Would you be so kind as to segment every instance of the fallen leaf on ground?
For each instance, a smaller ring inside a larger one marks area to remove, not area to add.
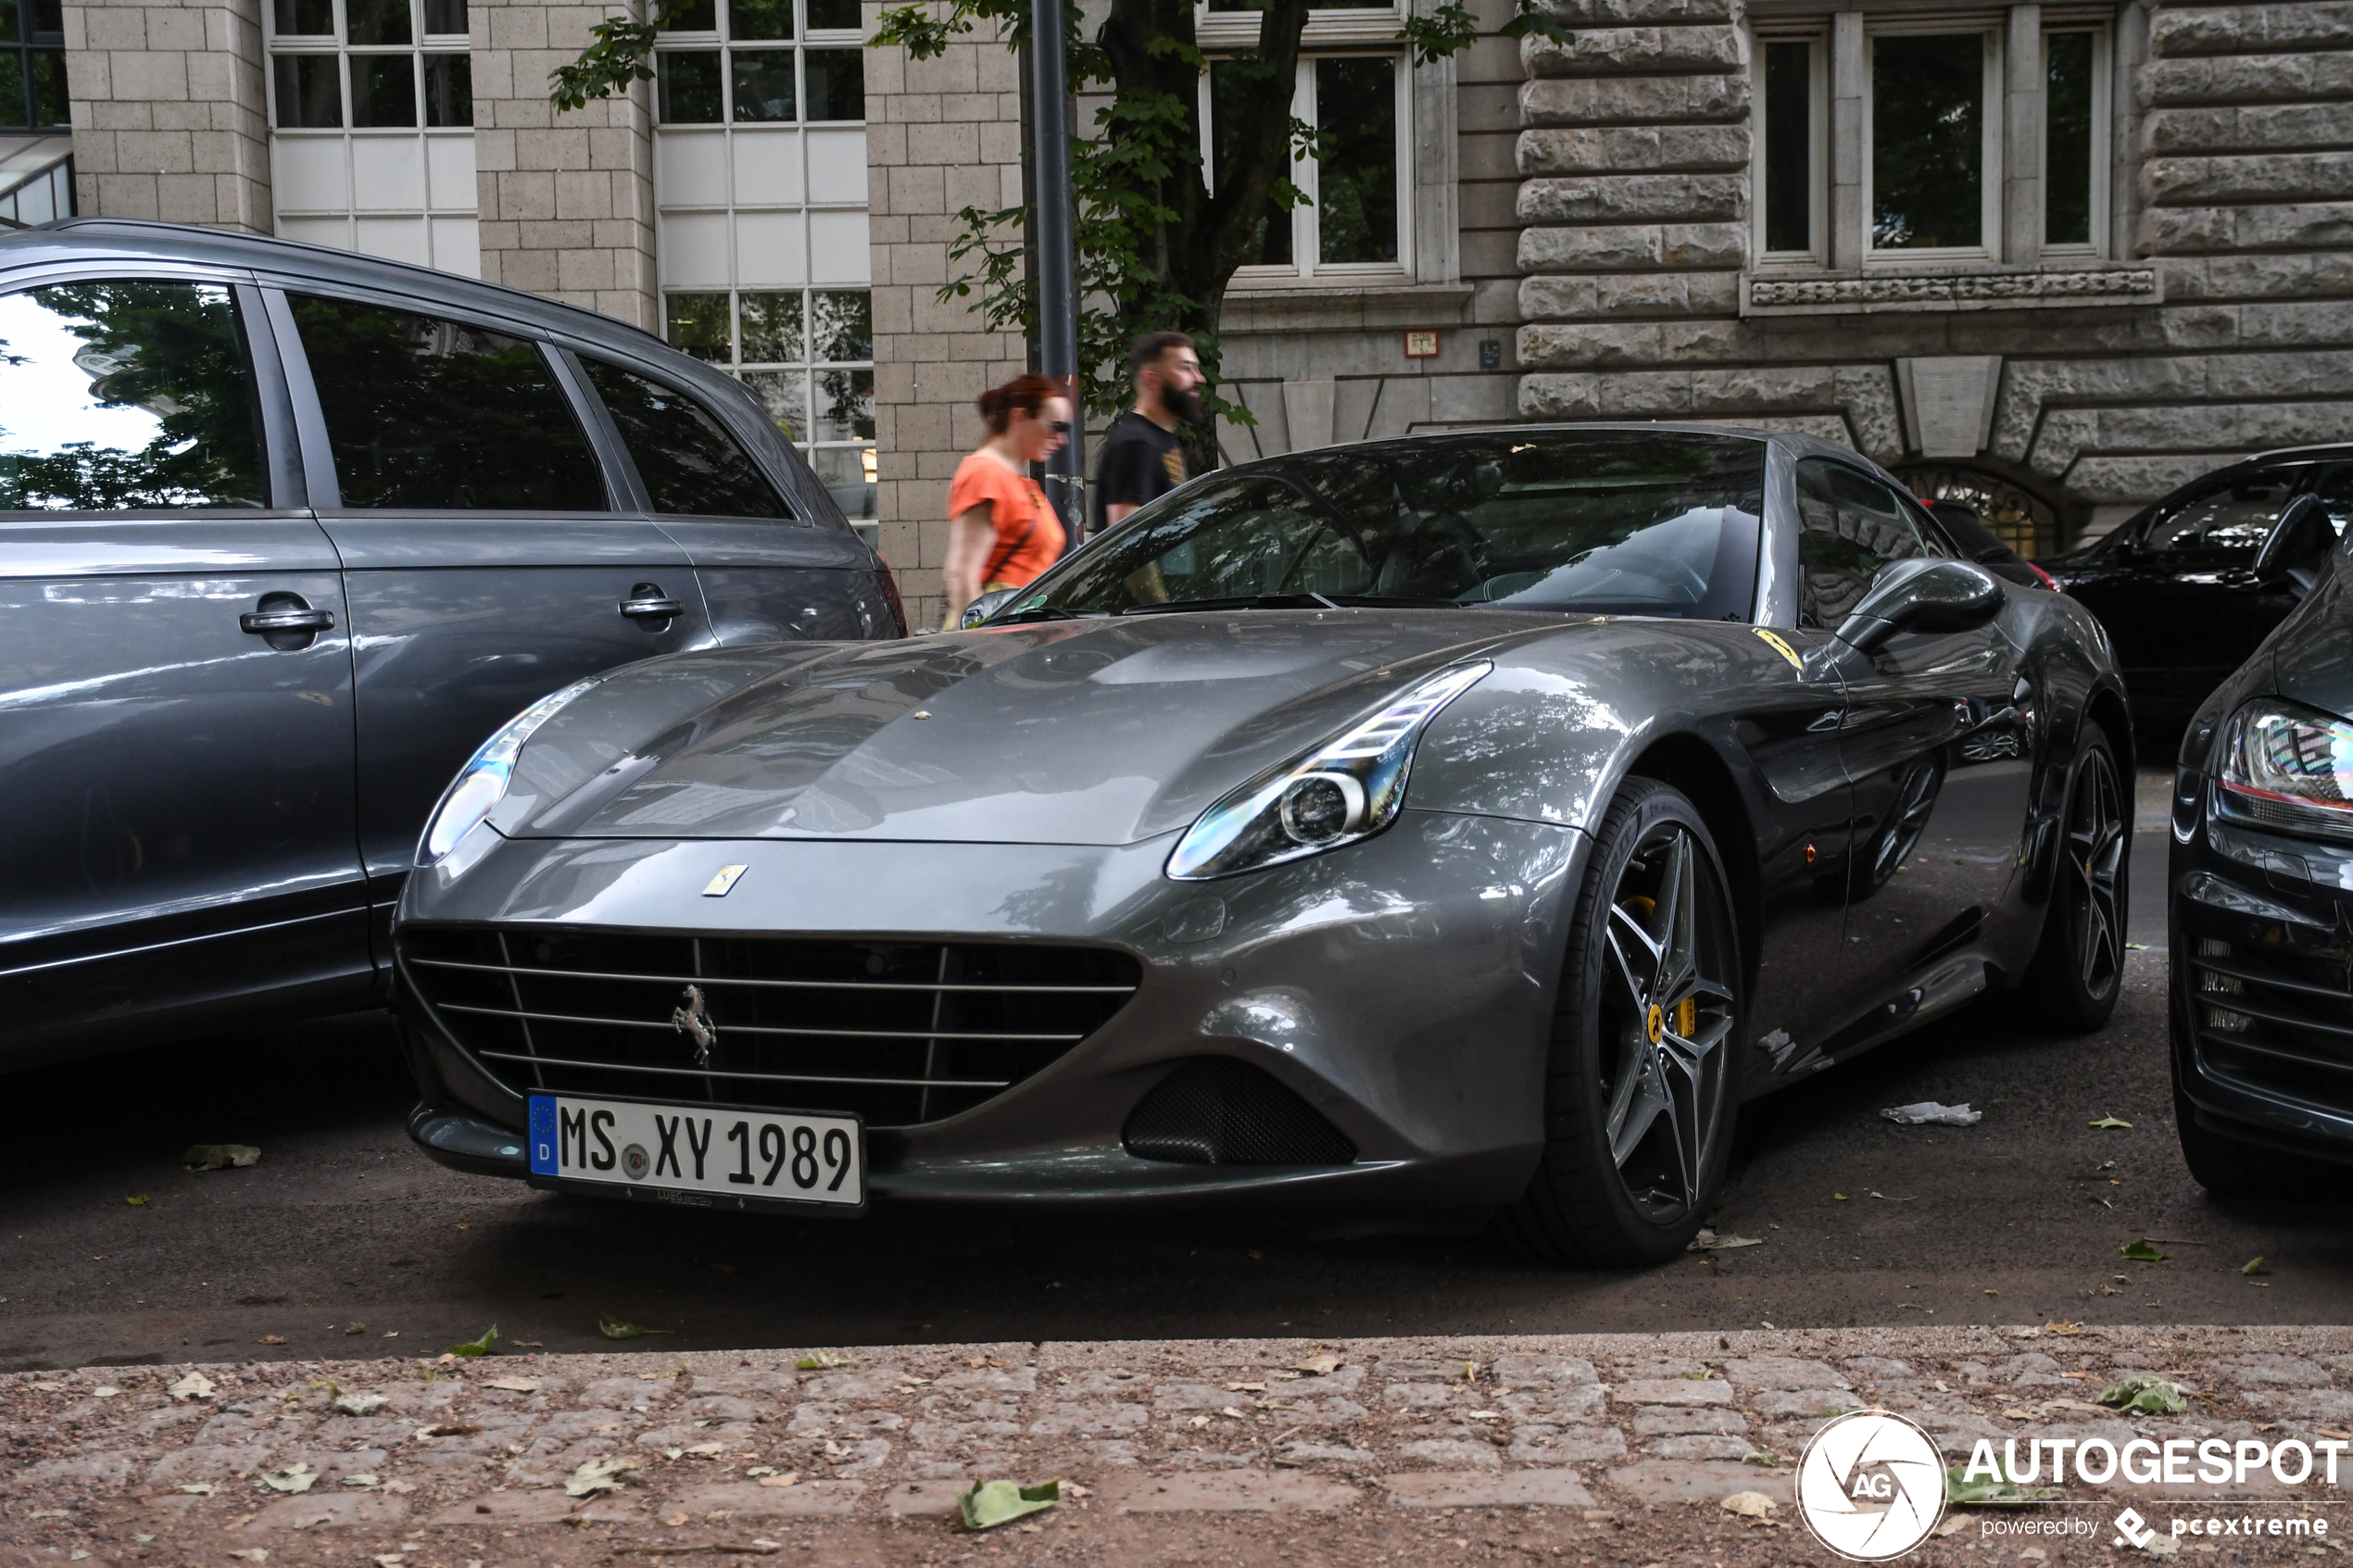
[[[640,1468],[636,1460],[624,1457],[612,1457],[588,1461],[578,1467],[565,1485],[566,1495],[575,1498],[586,1497],[598,1492],[620,1489],[622,1484],[619,1478],[623,1473]]]
[[[375,1488],[379,1484],[380,1478],[372,1473],[363,1473],[345,1475],[342,1479],[345,1486],[367,1488]]]
[[[192,1371],[166,1389],[170,1398],[182,1400],[208,1399],[214,1391],[214,1384],[200,1373]]]
[[[478,1435],[483,1429],[479,1424],[455,1423],[437,1423],[420,1427],[412,1434],[416,1439],[428,1439],[436,1437]]]
[[[2271,1272],[2265,1267],[2266,1258],[2262,1256],[2258,1256],[2241,1267],[2239,1271],[2243,1275],[2252,1276]]]
[[[1693,1252],[1730,1249],[1763,1245],[1762,1239],[1746,1237],[1736,1235],[1719,1236],[1714,1230],[1703,1228],[1687,1246],[1686,1250]]]
[[[608,1314],[599,1313],[598,1332],[608,1339],[623,1340],[657,1334],[670,1334],[670,1330],[650,1328]]]
[[[151,1200],[147,1194],[126,1196],[125,1201],[127,1205],[135,1207],[147,1205]]]
[[[2088,1126],[2095,1129],[2121,1129],[2128,1130],[2133,1127],[2133,1123],[2112,1116],[2104,1116],[2103,1118],[2088,1123]]]
[[[370,1416],[384,1407],[389,1402],[385,1396],[371,1392],[358,1392],[337,1396],[332,1402],[332,1409],[342,1414],[357,1417]]]
[[[1726,1512],[1743,1517],[1764,1518],[1779,1507],[1775,1500],[1762,1493],[1751,1490],[1730,1494],[1720,1500],[1719,1507]]]
[[[1013,1481],[976,1483],[971,1491],[957,1496],[960,1512],[966,1528],[976,1531],[990,1528],[1052,1507],[1059,1503],[1060,1483],[1051,1480],[1034,1486],[1022,1486]]]
[[[539,1391],[542,1386],[540,1379],[528,1377],[509,1376],[484,1380],[481,1386],[487,1388],[521,1393],[532,1393]]]
[[[2121,1410],[2129,1413],[2178,1414],[2187,1411],[2188,1402],[2181,1385],[2153,1374],[2134,1374],[2105,1388],[2097,1397],[2097,1404]]]
[[[2046,1499],[2055,1495],[2049,1487],[2024,1488],[2010,1481],[1986,1478],[1966,1481],[1962,1480],[1963,1465],[1954,1464],[1945,1471],[1945,1491],[1947,1503],[1978,1506],[2020,1505]]]
[[[261,1476],[264,1484],[271,1489],[282,1493],[297,1494],[307,1492],[320,1477],[306,1465],[298,1463],[286,1470],[268,1472]]]
[[[261,1154],[259,1148],[238,1144],[200,1144],[189,1148],[182,1155],[183,1167],[193,1172],[247,1167],[257,1163]]]
[[[257,1563],[265,1562],[270,1555],[269,1549],[261,1548],[236,1549],[227,1553],[231,1557]]]
[[[1968,1516],[1959,1514],[1952,1514],[1931,1533],[1938,1537],[1949,1537],[1957,1533],[1966,1528],[1970,1522]]]
[[[283,1336],[274,1335],[265,1335],[257,1340],[258,1344],[268,1346],[282,1346],[287,1343],[286,1339]]]
[[[2128,1261],[2167,1261],[2170,1255],[2160,1250],[2147,1238],[2144,1237],[2123,1244],[2120,1249],[2120,1257]]]
[[[176,1486],[177,1491],[183,1494],[208,1497],[216,1495],[217,1487],[214,1484],[207,1482],[183,1484]]]
[[[797,1369],[810,1371],[827,1370],[852,1365],[852,1358],[845,1354],[828,1350],[818,1350],[799,1359],[796,1363]]]
[[[1293,1364],[1293,1369],[1311,1375],[1325,1376],[1339,1369],[1342,1362],[1340,1358],[1327,1351],[1319,1350]]]
[[[1952,1106],[1931,1100],[1881,1110],[1881,1118],[1905,1125],[1935,1125],[1969,1126],[1982,1120],[1983,1113],[1974,1110],[1966,1102]]]
[[[760,1478],[759,1485],[767,1487],[787,1487],[796,1484],[799,1478],[799,1472],[788,1472],[781,1474],[771,1474]]]
[[[498,1331],[495,1323],[476,1340],[447,1347],[447,1354],[462,1357],[479,1357],[491,1354],[498,1337]]]

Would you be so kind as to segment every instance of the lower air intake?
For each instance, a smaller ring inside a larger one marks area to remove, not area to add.
[[[1185,1064],[1161,1082],[1133,1110],[1123,1130],[1123,1146],[1138,1159],[1200,1164],[1335,1165],[1353,1162],[1356,1147],[1296,1093],[1259,1069],[1228,1058],[1202,1058]]]

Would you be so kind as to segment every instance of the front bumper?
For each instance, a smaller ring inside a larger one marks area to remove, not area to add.
[[[2353,848],[2245,827],[2214,816],[2211,781],[2193,772],[2177,777],[2169,881],[2170,978],[2175,1081],[2201,1124],[2227,1136],[2334,1160],[2353,1162]]]
[[[1516,820],[1408,810],[1389,832],[1342,850],[1214,884],[1175,884],[1162,874],[1169,840],[1111,847],[771,840],[750,841],[499,841],[454,877],[421,871],[404,894],[399,927],[475,926],[502,932],[825,936],[880,941],[1091,943],[1125,950],[1141,963],[1141,985],[1111,1020],[1042,1069],[962,1114],[870,1133],[869,1189],[875,1199],[1278,1208],[1389,1216],[1504,1203],[1523,1191],[1541,1148],[1544,1073],[1567,893],[1575,885],[1588,841],[1574,830]],[[1356,1147],[1353,1163],[1317,1166],[1182,1163],[1129,1154],[1121,1133],[1137,1103],[1180,1066],[1208,1056],[1240,1060],[1293,1091]],[[437,1015],[406,966],[395,992],[423,1098],[410,1135],[433,1159],[465,1170],[522,1177],[525,1101]],[[747,867],[724,898],[703,894],[720,864]]]

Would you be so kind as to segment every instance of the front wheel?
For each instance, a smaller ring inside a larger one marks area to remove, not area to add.
[[[1545,1104],[1546,1147],[1529,1190],[1494,1222],[1501,1240],[1545,1261],[1618,1267],[1658,1262],[1685,1249],[1723,1184],[1736,1112],[1732,1048],[1743,1020],[1742,969],[1731,900],[1712,835],[1688,797],[1664,784],[1637,778],[1625,786],[1603,821],[1574,909],[1550,1041]]]
[[[2062,827],[2060,859],[2046,910],[2044,933],[2026,981],[2039,1018],[2070,1033],[2089,1033],[2105,1025],[2120,999],[2129,898],[2131,830],[2126,815],[2128,800],[2113,749],[2097,723],[2084,721]]]

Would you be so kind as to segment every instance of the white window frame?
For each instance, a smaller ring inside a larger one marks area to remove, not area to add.
[[[2039,169],[2044,172],[2044,206],[2040,220],[2047,235],[2048,211],[2048,117],[2049,41],[2054,34],[2089,32],[2092,36],[2091,171],[2089,242],[2053,242],[2045,237],[2039,246],[2042,257],[2060,260],[2097,259],[2109,256],[2110,207],[2113,193],[2113,118],[2114,29],[2104,22],[2070,22],[2046,17],[2040,32],[2041,80],[2046,97],[2041,121],[2045,142],[2036,152]]]
[[[2004,24],[2001,18],[1919,20],[1895,16],[1866,21],[1862,82],[1863,106],[1860,132],[1862,257],[1865,268],[1906,268],[2000,261],[2004,254],[2003,212]],[[1877,197],[1873,186],[1876,79],[1875,50],[1879,38],[1926,35],[1972,34],[1983,38],[1981,114],[1981,244],[1972,246],[1880,247],[1873,243]]]
[[[1827,30],[1818,25],[1791,27],[1759,24],[1752,52],[1753,102],[1761,107],[1755,115],[1752,145],[1753,235],[1751,245],[1757,268],[1818,269],[1827,265],[1830,255],[1831,41]],[[1768,250],[1767,171],[1768,128],[1761,107],[1766,102],[1767,45],[1803,43],[1809,47],[1808,174],[1809,207],[1807,248],[1794,251]]]
[[[1303,156],[1293,159],[1289,176],[1307,198],[1287,215],[1293,230],[1291,265],[1247,265],[1236,270],[1237,286],[1294,282],[1342,284],[1415,279],[1417,221],[1414,113],[1414,65],[1405,50],[1393,44],[1398,15],[1396,10],[1318,11],[1309,23],[1308,33],[1312,40],[1317,19],[1335,19],[1325,33],[1326,44],[1311,54],[1304,40],[1298,61],[1290,114],[1318,128],[1315,66],[1319,59],[1387,57],[1394,61],[1393,82],[1396,130],[1395,201],[1398,259],[1394,262],[1327,263],[1320,260],[1320,160]],[[1214,161],[1210,77],[1203,71],[1198,84],[1197,117],[1204,162],[1204,182],[1214,195]],[[1336,40],[1366,30],[1365,19],[1378,19],[1382,45],[1349,47]],[[1217,13],[1219,19],[1241,15],[1250,20],[1250,41],[1254,44],[1258,13]]]
[[[434,204],[434,142],[461,140],[468,144],[467,164],[472,167],[474,126],[429,126],[424,58],[437,54],[471,58],[470,33],[426,33],[424,0],[410,0],[411,41],[404,45],[351,45],[346,0],[332,0],[333,35],[277,35],[272,0],[261,0],[269,133],[271,143],[339,142],[346,199],[341,208],[289,207],[285,199],[287,182],[278,178],[273,157],[271,190],[273,226],[282,232],[287,220],[303,226],[302,238],[317,240],[323,220],[341,218],[344,247],[362,251],[361,224],[416,219],[425,235],[428,264],[472,276],[479,276],[478,196],[471,176],[462,180],[464,205]],[[342,119],[338,127],[282,127],[276,101],[276,58],[295,56],[327,56],[336,59]],[[405,55],[410,59],[416,111],[415,124],[405,127],[359,127],[355,124],[351,59]],[[361,187],[363,173],[354,144],[403,138],[422,139],[425,199],[420,207],[371,207]]]

